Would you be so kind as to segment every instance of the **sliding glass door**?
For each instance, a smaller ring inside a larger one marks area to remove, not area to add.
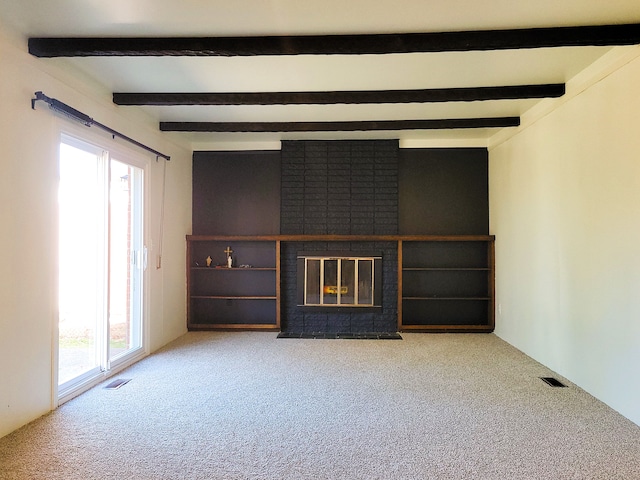
[[[145,264],[143,200],[144,169],[102,148],[64,134],[60,144],[59,166],[60,176],[59,199],[59,285],[58,374],[59,396],[114,366],[142,349],[143,275]]]

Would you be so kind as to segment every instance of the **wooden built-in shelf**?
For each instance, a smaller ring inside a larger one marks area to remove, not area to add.
[[[276,271],[276,267],[251,267],[247,268],[241,267],[235,267],[231,268],[225,267],[208,267],[196,266],[191,268],[193,270],[197,270],[220,271],[228,272],[235,271]]]
[[[280,329],[281,293],[281,242],[395,242],[397,246],[398,267],[397,274],[398,295],[397,304],[399,331],[460,331],[489,332],[494,330],[494,274],[494,236],[489,235],[228,235],[220,236],[188,235],[187,243],[188,329]],[[224,264],[224,248],[232,245],[239,264],[256,265],[249,268],[205,267],[197,264],[210,255],[215,265]],[[208,275],[206,271],[216,272],[220,275]],[[245,272],[245,276],[235,274]]]
[[[275,239],[258,238],[250,236],[187,236],[188,328],[193,330],[214,329],[243,329],[280,330],[280,242]],[[235,266],[231,268],[222,265],[226,264],[226,249],[232,247]],[[212,266],[202,266],[207,257],[211,257]],[[238,265],[252,265],[249,267],[242,267]]]
[[[398,250],[398,294],[399,330],[412,331],[454,331],[489,332],[494,330],[494,236],[478,236],[461,238],[457,236],[444,239],[418,238],[400,240]]]

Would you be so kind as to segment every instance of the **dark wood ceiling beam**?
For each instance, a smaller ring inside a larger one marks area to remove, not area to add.
[[[158,106],[213,105],[217,106],[228,105],[280,105],[303,104],[311,105],[344,104],[426,103],[431,102],[461,102],[514,99],[561,97],[565,92],[565,84],[545,84],[537,85],[461,88],[450,88],[410,90],[293,92],[210,93],[113,93],[113,100],[117,105]]]
[[[39,57],[118,56],[245,56],[268,55],[344,55],[493,50],[577,46],[601,46],[630,45],[640,43],[640,24],[586,26],[447,32],[390,34],[334,35],[282,36],[228,37],[134,37],[30,38],[28,44],[30,54]]]
[[[520,117],[497,117],[489,118],[447,119],[417,120],[381,121],[346,121],[324,122],[160,122],[160,131],[187,132],[211,132],[228,133],[237,132],[250,133],[273,132],[314,132],[337,131],[385,131],[408,130],[459,129],[512,127],[520,125]]]

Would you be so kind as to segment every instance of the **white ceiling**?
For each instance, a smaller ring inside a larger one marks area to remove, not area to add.
[[[640,0],[540,0],[534,1],[496,0],[315,0],[110,0],[0,0],[0,19],[5,26],[26,37],[72,36],[228,36],[405,33],[640,23]],[[38,61],[69,64],[89,74],[113,92],[254,92],[384,90],[495,86],[566,82],[607,52],[607,47],[566,47],[525,50],[345,56],[338,55],[249,57],[91,57],[43,59]],[[157,121],[268,122],[426,119],[513,116],[521,115],[539,100],[502,100],[498,101],[408,104],[361,105],[192,106],[144,107]],[[234,141],[271,141],[290,138],[381,138],[461,140],[483,144],[497,129],[319,133],[225,133],[184,133],[185,137],[195,142]]]

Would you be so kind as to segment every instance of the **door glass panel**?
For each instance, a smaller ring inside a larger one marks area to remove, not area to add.
[[[373,305],[373,260],[358,260],[358,304],[363,305]]]
[[[320,260],[312,259],[306,259],[306,264],[307,268],[306,273],[306,289],[305,293],[306,297],[305,304],[320,305]]]
[[[142,197],[141,193],[142,183],[142,173],[140,169],[112,159],[110,169],[110,226],[109,243],[110,247],[109,262],[109,359],[113,360],[126,353],[141,346],[141,310],[142,298],[141,293],[143,264],[144,260],[142,238]]]
[[[324,273],[323,296],[323,304],[338,304],[338,259],[327,259],[323,261],[324,265]]]
[[[340,304],[345,304],[349,305],[355,303],[354,293],[355,291],[355,269],[356,261],[353,259],[341,259],[341,272],[340,295]]]
[[[104,273],[105,232],[104,227],[104,196],[101,152],[94,151],[63,143],[60,145],[59,224],[59,317],[58,384],[62,385],[93,370],[99,370],[101,363],[102,326],[105,312]]]

